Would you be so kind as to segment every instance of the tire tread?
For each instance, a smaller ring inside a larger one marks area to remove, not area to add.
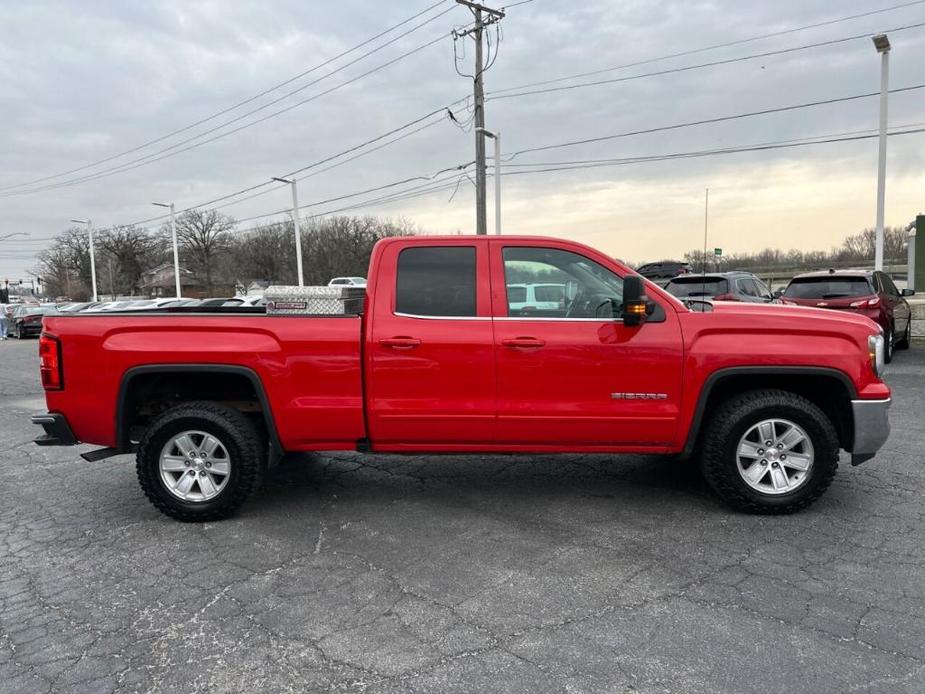
[[[701,467],[706,481],[722,500],[734,508],[752,514],[778,515],[795,513],[813,504],[831,486],[838,464],[838,437],[834,427],[823,411],[807,398],[789,391],[773,389],[747,391],[723,402],[707,426],[701,445]],[[730,433],[743,418],[763,408],[782,408],[799,409],[821,429],[824,440],[821,445],[813,440],[816,456],[813,465],[813,477],[790,501],[773,500],[777,503],[763,503],[743,487],[737,476],[738,472],[731,468],[725,458]]]

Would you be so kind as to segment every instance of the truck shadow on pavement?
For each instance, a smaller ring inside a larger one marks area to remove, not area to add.
[[[696,460],[681,461],[671,458],[651,456],[581,455],[536,455],[408,456],[341,453],[289,454],[267,473],[263,490],[243,509],[248,515],[330,501],[389,504],[404,499],[443,500],[453,497],[482,497],[496,504],[523,503],[533,497],[537,502],[571,498],[604,499],[626,507],[678,506],[699,507],[708,512],[723,508],[700,476]]]

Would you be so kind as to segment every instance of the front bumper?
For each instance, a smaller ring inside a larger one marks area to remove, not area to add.
[[[34,443],[40,446],[65,446],[74,445],[79,443],[71,430],[65,416],[59,413],[34,414],[31,418],[32,424],[42,426],[45,433],[34,440]]]
[[[883,445],[889,436],[890,430],[888,411],[891,404],[891,399],[883,400],[852,400],[852,408],[854,427],[854,439],[851,451],[852,457],[852,465],[858,465],[872,458]]]

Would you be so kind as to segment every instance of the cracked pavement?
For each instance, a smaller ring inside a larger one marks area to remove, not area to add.
[[[894,389],[893,437],[875,460],[854,469],[844,459],[832,488],[813,508],[791,517],[755,517],[730,512],[711,495],[689,465],[643,456],[433,456],[416,458],[340,453],[292,457],[270,472],[264,489],[231,521],[183,525],[160,515],[143,497],[128,455],[88,464],[77,456],[89,447],[39,449],[27,415],[43,409],[35,341],[7,341],[0,351],[0,692],[153,692],[336,691],[381,692],[925,692],[925,348],[899,353],[886,378]]]

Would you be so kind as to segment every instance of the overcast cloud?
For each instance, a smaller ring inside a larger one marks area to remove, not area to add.
[[[337,3],[274,1],[5,2],[0,20],[1,188],[63,172],[113,155],[197,121],[311,67],[426,7],[426,1],[341,0]],[[875,221],[877,142],[860,142],[504,178],[504,232],[554,234],[588,242],[622,258],[641,260],[682,254],[702,243],[704,187],[711,187],[711,244],[735,252],[767,246],[825,248]],[[380,134],[470,93],[472,84],[453,70],[453,42],[448,38],[377,73],[273,119],[185,153],[97,181],[2,199],[0,235],[23,231],[30,236],[0,242],[0,279],[25,276],[44,240],[66,228],[71,217],[91,217],[99,228],[155,216],[154,200],[175,201],[179,209],[281,175]],[[488,102],[486,127],[502,130],[505,153],[547,144],[872,91],[879,89],[879,59],[869,38],[722,66],[579,89]],[[486,76],[487,91],[613,66],[900,4],[896,1],[705,2],[536,0],[509,9],[497,60]],[[878,100],[868,99],[519,156],[514,163],[638,156],[743,145],[877,128]],[[302,182],[299,196],[308,203],[451,167],[473,159],[473,136],[447,121],[363,158]],[[925,3],[903,9],[779,37],[609,73],[592,79],[622,76],[773,50],[925,22]],[[887,224],[905,224],[925,208],[925,133],[890,138]],[[448,191],[359,212],[409,218],[431,233],[474,230],[473,186],[465,180],[454,198]],[[470,20],[468,9],[460,7],[371,57],[260,114],[276,110],[360,74]],[[893,88],[925,83],[925,27],[891,33]],[[925,123],[925,89],[891,96],[890,126]],[[279,190],[222,210],[242,219],[287,207],[288,190]],[[48,183],[101,171],[185,139],[241,113],[236,112],[125,157]],[[469,41],[460,69],[472,69],[472,45]],[[333,68],[335,64],[288,86],[293,89]],[[280,94],[274,92],[248,106],[258,107]],[[448,0],[427,17],[454,5]]]

